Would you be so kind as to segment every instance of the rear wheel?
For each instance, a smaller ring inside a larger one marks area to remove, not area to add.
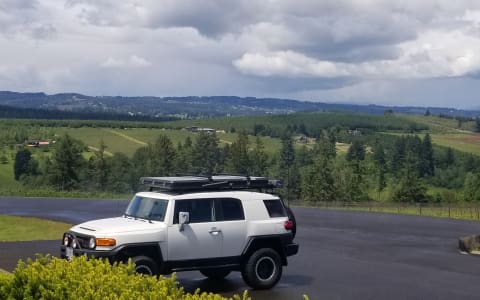
[[[156,263],[150,258],[146,256],[137,256],[132,258],[132,262],[135,266],[135,270],[137,273],[151,276],[158,275],[158,267]]]
[[[282,265],[280,256],[274,249],[268,248],[263,248],[254,252],[248,259],[242,270],[242,276],[245,282],[254,289],[269,289],[276,285],[276,283],[280,280],[282,273]]]
[[[231,270],[227,269],[215,268],[211,269],[206,269],[200,270],[200,273],[208,278],[218,280],[223,279],[231,273]]]

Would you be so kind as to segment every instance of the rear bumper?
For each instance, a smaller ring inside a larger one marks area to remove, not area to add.
[[[299,249],[299,245],[295,243],[293,243],[285,246],[285,255],[288,256],[296,255],[297,254]]]

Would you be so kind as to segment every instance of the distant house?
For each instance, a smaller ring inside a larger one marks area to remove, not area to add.
[[[216,130],[211,128],[205,128],[194,126],[189,127],[183,128],[186,130],[192,132],[205,132],[212,133],[216,132]]]
[[[48,146],[50,145],[50,141],[44,140],[27,140],[25,143],[26,146],[29,147],[33,147]]]
[[[304,135],[302,135],[298,137],[297,136],[296,140],[298,143],[302,143],[306,144],[308,140],[306,136]]]
[[[348,130],[348,133],[353,136],[361,136],[362,134],[363,133],[359,130],[355,129],[356,130]]]

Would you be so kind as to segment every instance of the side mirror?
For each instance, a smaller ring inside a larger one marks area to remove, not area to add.
[[[179,226],[180,224],[179,230],[182,231],[184,230],[184,224],[188,224],[189,222],[189,212],[179,212]]]

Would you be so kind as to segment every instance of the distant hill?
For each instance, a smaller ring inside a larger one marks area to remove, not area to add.
[[[179,97],[133,97],[111,96],[90,96],[74,93],[65,93],[50,95],[43,93],[21,93],[6,91],[0,91],[0,105],[23,108],[34,109],[51,110],[85,114],[100,113],[107,115],[141,117],[160,119],[168,117],[187,119],[194,118],[228,116],[251,115],[287,114],[297,112],[326,111],[337,111],[356,112],[372,114],[383,114],[387,109],[398,113],[411,114],[424,114],[428,109],[431,114],[452,116],[473,117],[480,116],[480,111],[466,110],[460,110],[451,108],[399,106],[341,104],[301,101],[285,99],[225,96],[207,96],[201,97],[197,96]]]

